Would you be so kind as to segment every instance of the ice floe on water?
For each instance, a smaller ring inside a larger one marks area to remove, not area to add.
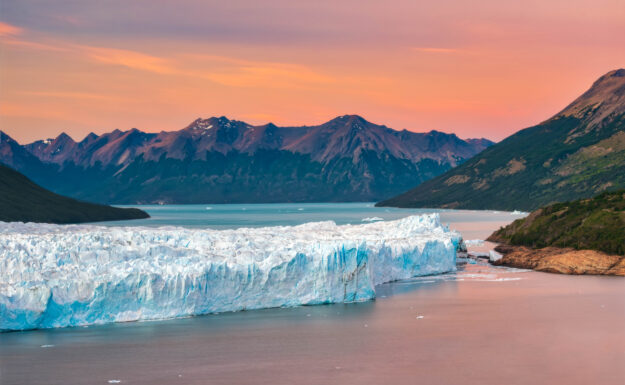
[[[475,239],[471,240],[466,240],[464,241],[467,246],[483,246],[484,244],[484,240],[478,239]]]
[[[362,222],[373,222],[382,221],[385,219],[378,217],[367,217],[362,219]]]
[[[459,258],[459,266],[461,266],[457,271],[444,274],[429,276],[420,276],[380,286],[377,290],[382,292],[381,298],[389,291],[389,287],[397,286],[406,288],[417,285],[418,286],[428,284],[438,284],[446,282],[503,282],[518,281],[523,279],[523,273],[532,272],[532,270],[521,269],[502,266],[494,266],[485,260],[477,260],[469,258]]]
[[[0,330],[17,330],[171,318],[226,311],[368,300],[375,297],[377,284],[418,276],[443,273],[456,270],[456,251],[461,242],[460,235],[441,225],[438,214],[427,214],[393,221],[339,226],[332,222],[318,222],[289,227],[245,228],[230,230],[194,229],[169,227],[157,228],[0,223]]]
[[[503,257],[503,255],[493,250],[490,250],[489,253],[489,260],[490,262],[494,262],[497,261]]]

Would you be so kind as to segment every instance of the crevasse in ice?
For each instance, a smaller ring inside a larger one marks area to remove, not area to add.
[[[108,227],[84,225],[67,226],[0,222],[0,330],[20,330],[178,317],[236,310],[369,300],[375,297],[375,285],[415,276],[441,273],[455,270],[456,249],[461,241],[460,235],[441,225],[437,214],[427,214],[394,221],[339,226],[332,222],[319,222],[290,227],[245,228],[225,230],[174,228]]]

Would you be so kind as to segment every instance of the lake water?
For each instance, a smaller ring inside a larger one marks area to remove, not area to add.
[[[112,226],[147,226],[151,227],[170,226],[222,229],[246,227],[289,226],[312,222],[331,220],[340,225],[347,224],[362,224],[374,219],[393,220],[408,216],[435,212],[440,214],[441,221],[462,232],[465,239],[484,238],[497,228],[523,216],[509,212],[462,210],[380,208],[374,207],[374,203],[325,203],[293,204],[238,204],[216,205],[140,205],[119,207],[137,207],[149,213],[152,218],[139,220],[110,222],[100,222],[99,225]]]
[[[495,267],[479,262],[459,266],[458,273],[418,278],[379,286],[377,300],[363,303],[259,310],[170,320],[0,334],[0,384],[378,384],[386,382],[396,384],[625,384],[625,280],[619,277],[566,276]],[[126,225],[159,226],[166,225],[223,228],[247,226],[288,225],[321,220],[333,220],[339,223],[361,223],[364,218],[378,217],[387,220],[433,210],[407,210],[376,208],[366,203],[335,204],[145,206],[152,219],[122,223]],[[506,212],[447,211],[441,211],[441,220],[462,233],[465,239],[483,239],[494,230],[518,217]]]

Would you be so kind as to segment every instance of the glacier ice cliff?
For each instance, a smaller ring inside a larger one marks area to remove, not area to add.
[[[459,234],[440,224],[438,214],[427,214],[394,221],[339,226],[332,222],[318,222],[289,227],[244,228],[228,230],[174,228],[108,227],[84,225],[49,225],[0,222],[0,330],[19,330],[169,318],[237,310],[370,300],[375,297],[375,285],[416,276],[455,271],[456,249],[462,242]]]

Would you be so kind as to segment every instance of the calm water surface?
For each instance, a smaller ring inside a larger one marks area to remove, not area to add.
[[[568,384],[625,384],[625,279],[612,277],[575,277],[493,267],[483,263],[460,265],[458,273],[429,277],[424,277],[378,286],[378,300],[363,303],[261,310],[170,320],[0,334],[0,384],[146,384]],[[292,224],[331,219],[339,223],[362,223],[362,218],[375,217],[393,219],[423,211],[374,208],[369,204],[270,205],[146,206],[153,219],[131,223],[144,226],[167,225],[222,228]],[[518,217],[507,213],[463,211],[443,211],[442,221],[463,233],[465,239],[483,239],[496,228]]]
[[[376,208],[373,203],[328,203],[294,204],[239,204],[215,205],[134,205],[150,214],[151,218],[139,220],[111,222],[101,222],[97,225],[114,226],[147,226],[151,227],[168,226],[177,226],[199,228],[226,229],[244,227],[289,226],[312,222],[332,220],[338,224],[362,224],[373,219],[394,220],[408,216],[429,213],[439,213],[442,222],[461,232],[466,239],[483,238],[499,227],[524,216],[520,214],[515,214],[508,212],[461,210],[417,209]]]

